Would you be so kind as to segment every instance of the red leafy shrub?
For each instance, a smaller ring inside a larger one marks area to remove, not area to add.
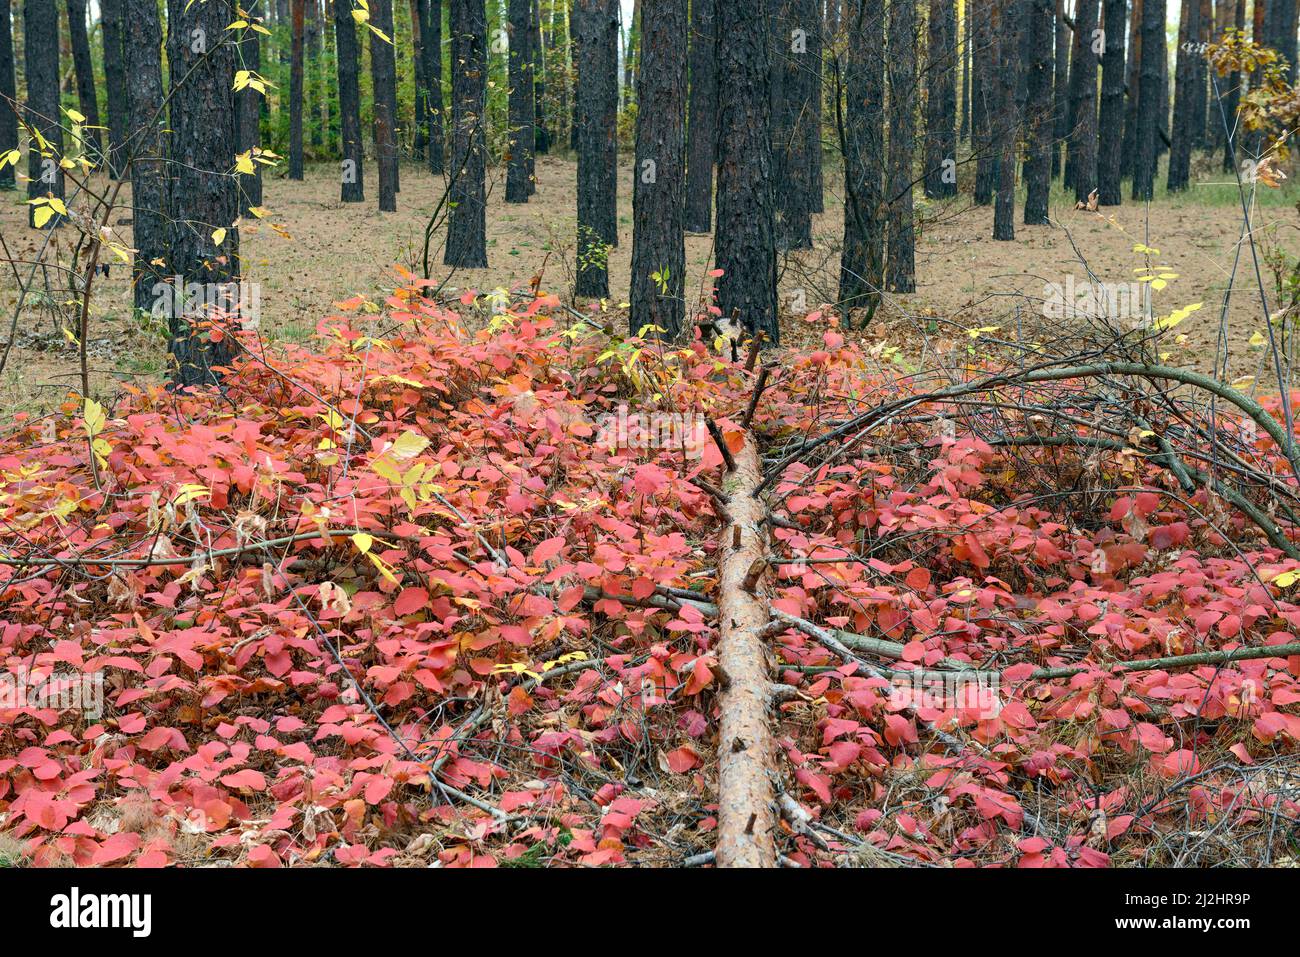
[[[6,533],[0,577],[0,653],[10,689],[36,688],[47,675],[102,680],[103,713],[44,700],[0,701],[0,820],[34,863],[158,865],[228,860],[261,867],[307,863],[491,865],[674,863],[709,847],[715,780],[712,752],[718,688],[711,609],[717,515],[701,480],[719,484],[719,450],[689,440],[694,416],[712,416],[733,439],[753,387],[749,375],[697,344],[676,351],[557,322],[558,303],[545,298],[505,311],[483,333],[466,334],[456,313],[401,291],[380,310],[327,318],[312,350],[250,351],[219,395],[130,389],[112,409],[71,404],[60,417],[15,424],[0,445],[0,518]],[[808,620],[901,647],[883,679],[794,629],[776,639],[781,680],[795,689],[777,714],[789,792],[810,811],[814,827],[786,835],[783,853],[804,865],[892,856],[933,863],[1047,866],[1187,860],[1191,841],[1207,856],[1283,854],[1297,808],[1284,784],[1300,731],[1300,658],[1121,672],[1112,663],[1216,649],[1288,643],[1300,611],[1274,579],[1297,568],[1204,498],[1170,499],[1162,475],[1118,461],[1111,492],[1084,517],[1077,503],[1025,497],[1003,451],[962,432],[926,439],[905,457],[866,449],[816,468],[792,463],[772,486],[775,607]],[[775,450],[911,382],[875,368],[831,332],[824,351],[786,357],[753,422],[763,445]],[[932,700],[900,690],[899,674],[957,663],[996,676],[995,701]],[[673,423],[670,439],[621,441],[629,412]],[[1078,673],[1042,678],[1035,669],[1069,667]]]

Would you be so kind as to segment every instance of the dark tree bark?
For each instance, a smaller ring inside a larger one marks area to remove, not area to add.
[[[808,64],[811,104],[808,119],[804,126],[808,140],[807,150],[808,166],[808,206],[810,213],[824,213],[823,143],[822,138],[823,121],[822,110],[824,96],[823,65],[824,50],[822,17],[818,13],[821,0],[805,0],[809,5],[811,24],[808,30],[806,60]]]
[[[961,47],[962,77],[959,140],[966,141],[970,134],[971,86],[972,60],[971,54],[972,42],[971,18],[969,5],[966,5],[961,20],[963,41]]]
[[[917,146],[917,0],[896,0],[889,5],[888,56],[889,90],[889,149],[888,154],[889,250],[885,268],[889,289],[895,293],[915,293],[917,289],[917,236],[913,219],[913,200],[911,196],[914,157]]]
[[[643,0],[642,43],[638,73],[637,102],[643,106],[637,113],[633,213],[633,234],[630,327],[633,336],[650,326],[655,327],[654,335],[672,339],[680,337],[683,328],[685,255],[684,242],[685,138],[688,16],[686,0]]]
[[[396,194],[398,190],[398,160],[396,138],[396,71],[394,45],[369,32],[369,43],[373,97],[374,136],[379,177],[378,209],[382,212],[396,212]],[[376,0],[371,5],[373,25],[388,38],[394,37],[392,0]]]
[[[291,0],[291,58],[289,99],[290,103],[290,143],[288,177],[293,180],[302,180],[304,176],[303,137],[304,65],[304,0]]]
[[[1287,61],[1282,75],[1289,80],[1294,74],[1297,46],[1297,13],[1296,4],[1290,0],[1270,0],[1265,15],[1265,45],[1273,48]]]
[[[18,137],[16,77],[15,61],[11,22],[12,17],[10,0],[0,0],[0,156],[18,148]],[[6,164],[0,170],[0,191],[14,190],[16,186],[15,164]]]
[[[887,267],[888,289],[899,294],[915,292],[915,242],[912,186],[916,128],[917,63],[916,56],[917,25],[916,20],[916,0],[894,0],[889,7],[887,39],[888,49],[889,107],[888,176],[889,225]]]
[[[509,91],[508,98],[509,140],[505,200],[511,203],[526,203],[529,196],[530,161],[535,142],[534,117],[535,99],[531,77],[533,57],[531,46],[531,0],[509,0],[509,20],[510,24],[508,60]]]
[[[1244,75],[1238,71],[1234,71],[1225,78],[1219,78],[1212,75],[1213,82],[1217,83],[1221,98],[1220,108],[1215,113],[1211,121],[1220,131],[1223,148],[1223,172],[1234,172],[1237,167],[1236,157],[1239,146],[1236,128],[1236,117],[1240,103],[1241,87],[1245,80]],[[1235,0],[1232,24],[1238,31],[1244,30],[1246,7],[1247,0]]]
[[[1070,125],[1069,100],[1069,57],[1072,34],[1065,21],[1064,0],[1055,0],[1056,5],[1054,38],[1055,43],[1053,100],[1054,104],[1055,136],[1051,159],[1051,174],[1054,179],[1063,175],[1061,159],[1061,148],[1068,140]]]
[[[70,44],[73,58],[80,114],[86,118],[81,133],[81,143],[87,157],[97,168],[103,164],[103,148],[99,128],[100,123],[92,59],[86,24],[87,0],[67,0],[66,6],[69,25]]]
[[[546,106],[547,75],[551,67],[547,61],[541,33],[541,0],[533,0],[532,18],[535,90],[535,118],[536,130],[535,155],[545,155],[549,153],[551,142],[551,135]]]
[[[1157,113],[1160,132],[1157,139],[1157,155],[1163,155],[1170,147],[1170,84],[1169,67],[1167,57],[1161,56],[1158,63],[1161,73],[1159,92],[1160,99]]]
[[[364,184],[363,171],[364,147],[360,111],[359,74],[359,54],[355,23],[349,5],[341,0],[333,3],[333,11],[335,30],[342,156],[341,171],[341,202],[364,202]]]
[[[1137,157],[1135,161],[1132,197],[1136,202],[1153,199],[1160,127],[1159,106],[1162,100],[1160,87],[1164,80],[1163,60],[1165,55],[1165,0],[1143,0],[1139,103],[1136,137]]]
[[[1207,139],[1208,62],[1204,54],[1205,47],[1210,41],[1213,28],[1213,9],[1212,0],[1199,0],[1198,29],[1196,40],[1200,45],[1193,61],[1194,75],[1194,83],[1192,111],[1193,144],[1202,148],[1212,148]],[[1292,9],[1297,4],[1292,0]]]
[[[304,13],[305,18],[304,35],[304,102],[312,119],[310,140],[312,147],[321,147],[327,122],[325,99],[323,95],[321,66],[322,40],[320,0],[305,0]]]
[[[578,100],[579,137],[577,182],[578,256],[575,296],[608,297],[608,250],[617,244],[617,182],[618,39],[619,19],[618,0],[575,0],[573,20],[579,85],[584,94]]]
[[[927,86],[924,190],[928,198],[942,198],[956,195],[955,167],[956,155],[956,95],[957,37],[956,8],[954,0],[930,0],[929,11],[926,80]]]
[[[427,13],[427,18],[422,29],[426,79],[426,152],[430,171],[435,174],[443,174],[445,167],[444,109],[442,79],[442,0],[423,0]]]
[[[132,244],[135,249],[132,273],[136,309],[150,310],[161,290],[156,287],[170,276],[167,264],[171,241],[171,221],[165,146],[163,141],[164,111],[164,92],[161,69],[162,55],[162,34],[157,0],[126,0],[124,11],[124,68],[128,83],[129,127],[132,132],[129,145],[132,200]]]
[[[1126,178],[1132,178],[1136,166],[1138,113],[1140,82],[1140,61],[1143,0],[1132,0],[1132,12],[1129,23],[1126,75],[1127,94],[1121,155],[1121,175]]]
[[[63,144],[59,106],[59,41],[58,12],[54,0],[25,0],[23,27],[25,78],[27,86],[25,120],[28,126],[38,132],[45,141],[43,148],[33,138],[28,147],[28,199],[51,196],[61,200],[64,196],[64,173],[59,161],[63,158]],[[44,228],[52,228],[60,224],[63,217],[55,213],[44,224]],[[39,206],[29,206],[29,224],[34,227]]]
[[[773,152],[776,189],[776,241],[779,249],[811,248],[810,196],[811,186],[808,125],[811,118],[812,68],[808,52],[808,28],[816,16],[815,5],[809,0],[770,0],[772,19],[772,92]],[[642,36],[649,34],[643,18]]]
[[[236,93],[237,122],[239,141],[236,147],[240,153],[252,153],[260,148],[260,119],[263,106],[263,94],[250,86]],[[248,215],[249,208],[262,206],[263,199],[262,164],[254,161],[252,175],[242,174],[238,177],[241,192],[240,215]],[[260,34],[256,31],[245,27],[241,36],[239,46],[240,68],[257,73],[261,71]],[[258,0],[246,0],[245,10],[254,17],[258,14]]]
[[[1174,112],[1171,130],[1171,145],[1166,188],[1171,192],[1183,191],[1189,187],[1191,154],[1195,135],[1193,114],[1196,108],[1196,69],[1194,61],[1198,56],[1193,47],[1199,34],[1199,0],[1183,0],[1181,7],[1176,60]]]
[[[428,144],[428,58],[425,53],[426,29],[428,22],[428,0],[410,0],[412,19],[412,64],[415,94],[412,136],[412,152],[414,159],[425,160]]]
[[[101,0],[101,28],[105,79],[108,134],[108,157],[110,174],[116,179],[127,175],[122,147],[129,133],[127,128],[128,110],[126,79],[124,67],[124,0]]]
[[[1107,206],[1120,205],[1122,201],[1121,169],[1125,87],[1125,33],[1127,6],[1126,0],[1105,0],[1104,38],[1105,42],[1102,69],[1102,94],[1099,119],[1097,171],[1097,185],[1100,205]]]
[[[994,0],[992,12],[993,32],[998,44],[998,50],[994,120],[996,143],[999,152],[998,169],[999,174],[994,213],[993,240],[1010,241],[1015,239],[1014,215],[1016,164],[1015,154],[1018,132],[1018,120],[1015,104],[1015,92],[1020,41],[1017,3],[1021,0]]]
[[[688,232],[707,233],[712,228],[713,172],[716,160],[718,119],[715,12],[716,0],[692,0],[689,63],[690,80],[688,126],[688,152],[685,217],[685,227]]]
[[[759,3],[721,3],[717,9],[719,100],[728,107],[719,111],[718,178],[716,202],[715,265],[724,272],[716,284],[717,303],[724,321],[739,322],[754,335],[765,335],[770,343],[779,344],[774,223],[769,75],[769,47],[765,8]]]
[[[1071,124],[1067,157],[1066,184],[1073,187],[1078,201],[1086,202],[1097,183],[1097,52],[1094,46],[1098,20],[1098,0],[1077,0],[1071,63],[1070,90],[1071,103],[1070,108]]]
[[[1028,34],[1027,47],[1030,59],[1027,65],[1025,122],[1027,149],[1025,168],[1026,197],[1024,211],[1024,225],[1048,225],[1051,161],[1055,133],[1053,111],[1054,14],[1051,6],[1038,0],[1026,0],[1024,14],[1024,28]]]
[[[996,40],[991,31],[990,7],[992,0],[966,0],[974,22],[972,33],[973,51],[971,146],[976,168],[974,200],[977,205],[991,204],[996,182],[996,160],[991,129],[992,103],[994,95],[992,62],[996,60]]]
[[[873,313],[884,285],[885,231],[884,167],[885,55],[883,6],[870,0],[848,0],[847,21],[848,56],[845,71],[844,117],[839,131],[845,168],[845,223],[840,272],[839,298],[846,315],[853,309],[866,309],[869,316]]]
[[[168,0],[171,125],[171,156],[176,168],[172,193],[171,268],[184,284],[196,283],[211,291],[238,282],[239,238],[234,223],[238,213],[238,189],[229,172],[236,142],[235,99],[232,91],[236,50],[224,28],[238,16],[230,0],[207,0],[190,4],[187,0]],[[172,378],[181,386],[216,383],[221,368],[229,365],[236,351],[229,335],[215,341],[204,325],[207,313],[179,307],[170,316],[170,349],[173,360]]]
[[[484,0],[451,0],[450,13],[453,129],[451,202],[444,265],[484,269],[487,265],[486,245],[485,129],[487,54]]]

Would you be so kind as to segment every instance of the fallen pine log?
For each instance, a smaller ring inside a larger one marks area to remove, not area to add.
[[[734,466],[723,481],[728,519],[722,530],[718,590],[719,635],[718,659],[723,685],[720,701],[718,834],[715,861],[718,867],[777,867],[775,798],[775,749],[770,722],[772,698],[771,668],[763,637],[769,621],[767,602],[759,595],[763,584],[751,575],[751,569],[760,568],[767,551],[763,524],[764,506],[754,494],[763,476],[753,436],[746,430],[742,447],[734,456]]]

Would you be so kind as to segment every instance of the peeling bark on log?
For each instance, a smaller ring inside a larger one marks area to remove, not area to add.
[[[763,561],[766,551],[762,502],[753,495],[761,480],[760,460],[752,435],[746,431],[743,448],[735,456],[735,468],[726,477],[728,523],[723,528],[719,585],[719,664],[725,683],[721,699],[719,751],[719,821],[716,861],[718,867],[776,867],[775,829],[774,750],[769,718],[771,699],[770,667],[762,634],[769,621],[766,601],[743,588],[752,565]]]

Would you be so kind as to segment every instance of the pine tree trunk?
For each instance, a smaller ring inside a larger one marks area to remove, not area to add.
[[[617,244],[617,145],[619,0],[576,0],[573,17],[579,86],[584,95],[578,98],[579,124],[577,187],[578,257],[575,296],[608,298],[608,250]]]
[[[343,0],[335,0],[333,7],[335,32],[342,161],[341,166],[341,202],[364,202],[364,146],[360,112],[359,73],[359,53],[355,22],[351,14],[351,7]]]
[[[414,104],[412,134],[412,157],[418,160],[425,160],[427,151],[428,81],[427,58],[424,51],[425,31],[428,20],[428,0],[409,0],[412,28],[412,65],[414,85]]]
[[[1053,99],[1054,107],[1055,137],[1051,159],[1051,174],[1053,179],[1063,176],[1061,157],[1062,147],[1067,143],[1070,128],[1069,111],[1069,60],[1071,32],[1065,22],[1064,11],[1064,0],[1056,0],[1056,8],[1054,32],[1055,47]]]
[[[132,134],[129,151],[132,198],[132,244],[135,249],[133,266],[134,302],[137,309],[150,310],[166,287],[158,284],[167,282],[170,275],[166,264],[170,251],[170,205],[168,191],[168,174],[163,136],[164,118],[164,92],[161,69],[162,55],[162,32],[156,0],[125,0],[124,70],[128,82],[129,124]]]
[[[915,292],[915,242],[913,204],[913,165],[916,135],[917,79],[916,41],[917,37],[916,0],[894,0],[890,5],[887,37],[888,51],[889,103],[888,179],[889,223],[887,267],[888,289],[897,293]]]
[[[723,2],[717,9],[719,101],[727,106],[719,111],[718,180],[716,200],[715,265],[723,271],[716,284],[717,303],[724,321],[738,322],[755,335],[765,335],[771,344],[779,344],[777,303],[769,78],[769,47],[765,8],[760,4]]]
[[[1245,80],[1244,74],[1236,70],[1225,78],[1215,78],[1221,93],[1221,109],[1216,112],[1213,121],[1221,130],[1223,149],[1223,172],[1234,172],[1237,167],[1236,158],[1239,147],[1236,129],[1236,117],[1240,102],[1241,87]],[[1246,7],[1247,0],[1235,0],[1232,24],[1239,32],[1244,30]]]
[[[424,0],[427,16],[422,32],[426,79],[426,148],[429,170],[435,174],[442,174],[445,169],[445,154],[444,111],[442,76],[442,18],[442,0]]]
[[[772,112],[774,131],[773,157],[776,174],[776,241],[779,249],[811,249],[810,197],[811,179],[808,127],[812,113],[812,64],[808,49],[809,26],[817,16],[814,4],[808,0],[772,0]],[[643,22],[643,37],[648,34]]]
[[[237,148],[240,153],[249,153],[260,148],[260,119],[263,106],[263,95],[250,86],[236,93],[237,124],[239,140]],[[248,215],[249,207],[261,207],[263,200],[262,163],[253,162],[254,171],[251,175],[243,174],[238,176],[241,193],[240,215]],[[261,72],[260,34],[251,28],[244,28],[239,41],[240,68],[256,73]],[[250,15],[258,16],[258,0],[247,0],[245,8]]]
[[[25,76],[27,88],[25,119],[27,125],[40,133],[48,145],[43,149],[33,140],[28,143],[28,199],[52,196],[61,200],[64,196],[64,173],[60,162],[64,155],[59,98],[59,39],[58,12],[54,0],[25,0],[23,26]],[[53,228],[61,223],[63,216],[54,213],[45,223],[44,228]],[[34,227],[38,206],[29,206],[29,224]]]
[[[1140,80],[1141,26],[1143,0],[1132,0],[1132,12],[1129,24],[1126,75],[1127,97],[1121,153],[1121,177],[1132,178],[1136,166],[1138,115]]]
[[[322,48],[320,0],[305,0],[304,53],[304,102],[312,119],[309,141],[313,147],[323,147],[323,134],[326,124],[324,99],[321,87],[321,52]]]
[[[1136,202],[1153,199],[1160,127],[1159,106],[1161,99],[1160,86],[1164,79],[1162,64],[1165,53],[1165,0],[1143,0],[1141,28],[1141,51],[1139,101],[1136,137],[1137,158],[1135,162],[1132,197]]]
[[[688,128],[688,155],[685,215],[685,228],[688,232],[707,233],[712,229],[713,173],[716,161],[718,116],[715,10],[717,0],[691,0],[691,28],[689,42],[689,66],[690,78]]]
[[[1014,211],[1017,162],[1015,154],[1018,135],[1017,113],[1015,107],[1015,92],[1020,41],[1017,4],[1020,0],[994,0],[992,18],[994,35],[998,40],[997,86],[995,116],[996,144],[999,151],[998,171],[999,175],[994,214],[993,240],[1010,241],[1015,239]]]
[[[1199,34],[1199,0],[1182,0],[1176,60],[1174,111],[1171,132],[1171,147],[1168,169],[1167,188],[1171,193],[1184,190],[1189,187],[1191,153],[1195,136],[1194,125],[1196,74],[1194,45]]]
[[[849,0],[847,15],[848,56],[845,72],[844,116],[840,132],[845,171],[845,223],[840,272],[839,300],[847,318],[851,310],[865,309],[868,319],[875,311],[884,282],[885,235],[884,158],[885,74],[884,14],[882,6],[870,0]]]
[[[929,11],[926,80],[927,87],[924,190],[927,198],[942,198],[956,195],[955,167],[956,157],[955,131],[957,46],[956,8],[954,0],[930,0]]]
[[[1048,225],[1051,175],[1051,159],[1055,134],[1053,108],[1054,13],[1049,5],[1035,0],[1027,0],[1024,27],[1029,34],[1028,43],[1029,61],[1027,65],[1026,122],[1027,157],[1025,165],[1026,195],[1023,220],[1025,225]]]
[[[168,0],[171,126],[170,149],[175,178],[172,192],[171,269],[183,284],[197,283],[205,289],[204,301],[211,301],[212,292],[238,282],[239,236],[234,224],[238,211],[238,190],[229,172],[236,142],[235,98],[232,90],[236,56],[234,43],[226,41],[226,25],[238,18],[231,0],[206,0],[202,3],[185,0]],[[180,386],[216,383],[220,368],[229,364],[236,350],[228,334],[215,341],[206,328],[207,312],[175,303],[170,320],[172,376]]]
[[[1207,140],[1208,64],[1204,51],[1210,41],[1213,28],[1213,9],[1212,0],[1199,0],[1197,52],[1192,64],[1195,70],[1192,111],[1193,139],[1194,147],[1209,149],[1213,145]]]
[[[526,203],[529,196],[529,164],[536,137],[533,127],[535,102],[531,79],[533,57],[531,49],[531,0],[509,0],[509,19],[510,23],[508,61],[510,87],[508,96],[509,140],[505,200],[510,203]]]
[[[541,34],[541,0],[533,0],[533,38],[535,89],[536,155],[545,155],[549,153],[551,142],[550,126],[548,121],[547,102],[548,72],[551,68],[547,60]]]
[[[0,0],[0,155],[18,149],[16,70],[11,22],[12,16],[10,0]],[[10,191],[16,189],[15,164],[6,164],[0,171],[0,191]]]
[[[110,174],[116,179],[128,175],[122,150],[128,135],[128,104],[124,63],[124,25],[123,21],[125,0],[100,0],[102,37],[106,95],[106,108],[108,123],[109,164]]]
[[[1125,86],[1125,21],[1127,10],[1126,0],[1105,0],[1104,47],[1102,70],[1102,95],[1099,119],[1097,173],[1099,205],[1106,206],[1120,205],[1122,201],[1121,169]]]
[[[394,47],[370,32],[368,41],[370,54],[373,101],[374,138],[379,176],[378,197],[378,209],[382,212],[396,212],[396,194],[398,190],[398,157],[396,139],[396,73]],[[375,0],[371,5],[372,21],[375,27],[390,39],[393,35],[392,0]]]
[[[487,65],[486,16],[483,0],[451,0],[450,10],[453,143],[451,173],[453,179],[444,265],[468,268],[487,267],[485,166],[486,160],[485,122]]]
[[[304,32],[305,0],[291,0],[291,14],[292,18],[291,35],[290,104],[290,141],[288,179],[301,181],[304,177],[303,137],[304,75]]]
[[[966,0],[971,4],[975,21],[973,33],[975,47],[973,53],[975,67],[972,90],[972,147],[976,164],[974,200],[977,205],[989,205],[992,201],[998,178],[997,155],[993,133],[995,88],[996,76],[993,68],[997,57],[997,39],[991,28],[991,7],[993,0]]]
[[[966,141],[970,135],[971,90],[972,57],[971,52],[972,42],[971,13],[968,1],[964,6],[961,19],[963,42],[961,46],[962,78],[959,141]]]
[[[630,328],[634,336],[647,327],[655,327],[654,335],[672,339],[680,338],[684,324],[685,266],[684,234],[685,132],[688,16],[686,0],[644,0],[641,55],[638,72],[637,102],[647,107],[638,111],[636,128]]]
[[[1071,123],[1066,172],[1066,184],[1074,188],[1077,201],[1086,202],[1097,184],[1097,56],[1094,47],[1094,35],[1098,22],[1098,0],[1077,0],[1074,36],[1072,48],[1070,87],[1071,103]]]
[[[808,31],[806,60],[808,66],[811,89],[809,118],[804,126],[808,140],[807,150],[808,172],[808,208],[810,213],[820,214],[824,211],[823,143],[822,139],[824,87],[823,69],[824,65],[823,19],[819,12],[820,0],[805,0],[809,5],[811,24]]]
[[[87,33],[86,18],[87,5],[86,0],[67,0],[66,6],[69,25],[70,44],[73,58],[78,98],[78,109],[85,119],[81,132],[81,144],[89,161],[97,168],[103,164],[103,149],[99,127],[100,123],[91,52]]]

